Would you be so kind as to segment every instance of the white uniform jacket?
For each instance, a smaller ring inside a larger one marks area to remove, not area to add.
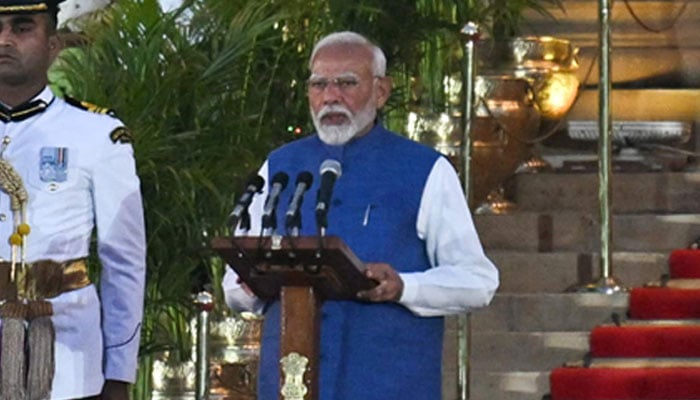
[[[42,100],[47,106],[45,110],[27,118],[0,122],[0,138],[5,144],[3,155],[21,176],[29,195],[27,217],[32,232],[27,236],[26,261],[31,262],[41,260],[67,261],[87,256],[95,226],[99,257],[102,265],[99,297],[94,285],[62,294],[50,300],[54,310],[53,321],[56,329],[55,368],[51,399],[79,398],[99,394],[105,378],[133,382],[135,378],[143,308],[145,272],[145,243],[144,222],[139,180],[136,174],[132,146],[117,135],[122,122],[111,116],[85,110],[65,102],[46,88],[34,100]],[[12,253],[7,239],[12,234],[13,218],[7,193],[0,192],[0,257],[8,262]]]

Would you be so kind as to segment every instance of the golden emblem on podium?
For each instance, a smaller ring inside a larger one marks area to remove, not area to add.
[[[281,392],[284,400],[303,400],[309,389],[304,385],[303,378],[309,359],[295,352],[293,352],[279,360],[284,374],[284,384],[282,385]]]

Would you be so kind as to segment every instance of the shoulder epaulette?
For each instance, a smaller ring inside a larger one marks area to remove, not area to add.
[[[110,134],[110,138],[113,143],[120,143],[124,144],[133,142],[133,136],[131,132],[128,128],[122,126],[114,129]]]
[[[99,114],[108,115],[114,117],[116,117],[115,111],[111,109],[98,106],[94,104],[87,102],[78,100],[68,96],[65,96],[64,100],[69,104],[76,107],[86,111],[95,113]]]

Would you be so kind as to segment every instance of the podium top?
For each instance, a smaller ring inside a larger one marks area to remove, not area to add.
[[[323,237],[317,236],[295,237],[255,237],[246,236],[242,237],[221,237],[212,239],[212,247],[237,273],[242,281],[248,285],[259,298],[269,300],[277,298],[283,286],[312,286],[323,300],[356,300],[357,291],[370,289],[378,284],[364,275],[365,266],[340,238],[333,236]]]

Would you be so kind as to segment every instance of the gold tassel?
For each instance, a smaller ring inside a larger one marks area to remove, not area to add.
[[[2,385],[2,390],[1,392],[3,400],[24,400],[25,396],[25,356],[24,352],[25,336],[25,325],[24,318],[26,313],[26,309],[25,305],[17,302],[7,302],[0,307],[0,316],[2,316],[2,337],[0,345],[0,354],[2,354],[0,362],[0,381]]]
[[[27,318],[29,322],[28,329],[28,352],[27,400],[43,400],[50,399],[51,387],[54,371],[54,348],[55,332],[51,317],[53,313],[51,303],[47,301],[31,301],[28,305],[29,310]]]

